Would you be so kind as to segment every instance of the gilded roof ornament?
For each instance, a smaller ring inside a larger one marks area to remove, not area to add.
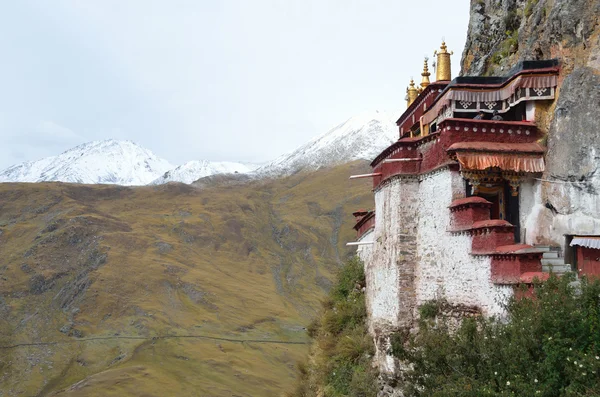
[[[437,58],[436,81],[451,81],[451,61],[450,56],[453,55],[453,51],[448,52],[447,47],[445,41],[442,41],[439,52],[438,50],[434,51],[434,54]]]
[[[419,93],[417,88],[416,87],[413,79],[411,78],[407,91],[408,97],[407,106],[410,106],[414,101],[417,97]]]
[[[428,57],[425,57],[424,62],[424,66],[422,74],[421,72],[422,79],[421,86],[423,89],[429,85],[430,81],[429,76],[431,75],[428,69]]]

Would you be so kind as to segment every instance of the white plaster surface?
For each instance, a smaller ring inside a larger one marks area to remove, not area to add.
[[[372,255],[373,249],[373,245],[360,245],[357,249],[357,255],[364,263],[366,269],[366,264],[370,262]],[[370,229],[370,230],[363,234],[358,240],[358,242],[369,242],[374,241],[374,229]]]
[[[400,265],[405,260],[408,253],[401,249],[403,239],[407,238],[416,239],[416,219],[418,184],[417,179],[407,180],[397,179],[375,193],[375,200],[376,222],[374,232],[375,243],[372,247],[372,255],[370,260],[366,265],[366,300],[369,322],[369,330],[376,340],[376,351],[374,359],[380,371],[384,373],[395,373],[395,360],[386,353],[389,346],[389,334],[412,321],[411,314],[414,302],[407,302],[406,296],[407,292],[403,287],[407,277],[406,273],[411,271]]]
[[[470,254],[472,237],[466,234],[448,234],[451,214],[448,207],[453,200],[464,196],[464,183],[458,172],[445,170],[422,180],[419,187],[419,200],[420,205],[418,223],[418,251],[416,279],[417,306],[430,300],[443,298],[453,305],[477,306],[487,315],[501,315],[504,311],[502,306],[512,294],[512,288],[494,285],[490,280],[491,258],[486,256],[474,256]]]
[[[366,300],[369,319],[369,330],[376,341],[375,362],[382,373],[394,373],[396,366],[395,360],[386,353],[389,346],[389,334],[401,328],[413,326],[418,306],[433,299],[444,299],[453,305],[478,306],[485,315],[503,315],[503,305],[512,294],[512,287],[494,285],[491,281],[491,257],[470,255],[472,237],[466,234],[452,234],[448,232],[451,214],[448,207],[453,200],[464,197],[465,193],[464,181],[458,172],[445,169],[424,177],[419,181],[415,179],[395,179],[375,193],[376,224],[372,235],[362,237],[375,240],[370,252],[366,250],[359,254],[364,256],[366,277]]]
[[[401,325],[399,315],[401,306],[407,302],[400,302],[400,278],[401,270],[396,263],[404,255],[399,248],[401,235],[407,235],[416,237],[416,220],[418,180],[401,180],[397,179],[375,193],[375,201],[376,221],[374,233],[375,241],[373,247],[372,260],[367,266],[367,303],[369,310],[371,328],[384,329],[388,328],[393,329]],[[402,213],[410,215],[411,219],[405,219]]]

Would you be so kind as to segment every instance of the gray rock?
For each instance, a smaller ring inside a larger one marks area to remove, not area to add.
[[[71,335],[74,337],[78,338],[82,338],[84,335],[84,333],[80,330],[76,329],[72,329]]]
[[[43,293],[53,287],[55,281],[50,279],[49,280],[45,279],[43,275],[38,274],[31,277],[29,281],[29,291],[31,294],[38,295]]]
[[[461,75],[502,75],[519,60],[530,59],[548,59],[558,57],[562,58],[569,69],[585,60],[574,49],[579,46],[585,51],[598,52],[598,43],[589,42],[597,25],[596,19],[600,11],[600,0],[471,0],[470,20],[465,48],[462,55]],[[596,60],[600,67],[600,59]]]
[[[160,254],[165,254],[171,251],[173,248],[171,244],[164,242],[160,241],[162,242],[158,242],[155,244]]]
[[[26,263],[23,263],[20,268],[23,272],[28,273],[32,273],[34,271],[33,268]]]
[[[593,69],[586,67],[578,67],[564,79],[557,102],[553,120],[551,124],[548,142],[548,160],[547,172],[552,177],[575,182],[582,181],[581,190],[588,194],[597,194],[596,187],[582,183],[599,177],[598,171],[600,156],[600,141],[597,133],[600,104],[600,76],[594,73]]]

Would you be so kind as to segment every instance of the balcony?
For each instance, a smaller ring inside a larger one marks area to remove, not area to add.
[[[469,137],[468,141],[485,141],[511,143],[525,143],[534,142],[542,137],[539,130],[534,122],[526,121],[511,121],[503,120],[499,121],[489,120],[482,120],[459,118],[447,118],[438,125],[438,129],[443,133],[450,132],[464,134]]]

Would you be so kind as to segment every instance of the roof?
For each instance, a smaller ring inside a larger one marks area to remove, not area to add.
[[[570,246],[580,246],[588,248],[599,249],[600,249],[600,236],[574,236],[573,240],[571,241]]]
[[[402,138],[397,141],[393,143],[381,152],[371,163],[371,167],[374,167],[400,147],[406,145],[411,145],[416,146],[421,143],[428,142],[426,141],[437,139],[441,132],[439,131],[424,136],[412,137],[408,137]]]
[[[515,226],[505,220],[497,219],[490,219],[488,220],[478,221],[473,223],[473,224],[470,229],[492,228],[497,227],[513,227]]]
[[[417,97],[407,108],[399,118],[396,122],[398,126],[412,114],[413,110],[419,106],[427,96],[430,92],[436,89],[441,91],[448,85],[449,81],[436,81],[430,83]]]
[[[470,196],[472,197],[467,197],[458,199],[453,201],[450,205],[449,208],[453,208],[465,205],[476,205],[474,204],[481,205],[492,205],[492,203],[485,199],[481,197],[477,196]]]
[[[354,229],[358,231],[362,225],[364,225],[368,220],[372,219],[375,215],[375,211],[373,210],[369,211],[368,211],[366,215],[364,215],[361,219],[357,221],[353,228]]]
[[[556,75],[560,69],[560,65],[557,59],[534,61],[521,61],[503,77],[491,76],[466,76],[458,77],[452,80],[435,99],[430,105],[428,109],[424,114],[425,115],[432,111],[436,106],[440,99],[444,97],[449,91],[462,89],[473,90],[498,90],[509,84],[513,80],[522,75],[543,75],[545,74]]]
[[[537,143],[509,143],[487,142],[459,142],[451,145],[446,151],[469,151],[476,152],[499,153],[516,153],[539,154],[543,154],[545,151],[543,147]]]
[[[461,76],[454,78],[448,87],[453,87],[459,85],[502,85],[516,75],[522,72],[539,72],[554,71],[559,67],[559,63],[558,59],[549,59],[551,60],[525,61],[521,61],[508,71],[505,76]]]

